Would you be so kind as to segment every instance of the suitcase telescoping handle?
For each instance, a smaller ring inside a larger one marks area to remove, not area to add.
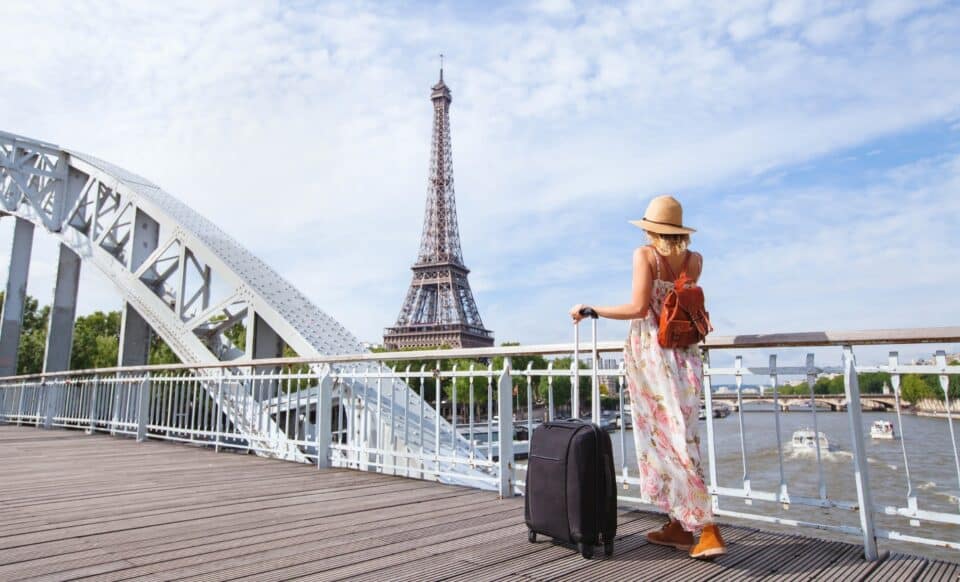
[[[591,342],[592,348],[591,353],[593,363],[592,367],[591,400],[591,421],[599,426],[600,404],[598,369],[597,320],[599,316],[593,308],[584,306],[579,312],[582,316],[591,318],[592,330]],[[580,405],[579,398],[579,343],[579,324],[574,322],[574,380],[571,391],[572,405],[571,417],[579,418]]]

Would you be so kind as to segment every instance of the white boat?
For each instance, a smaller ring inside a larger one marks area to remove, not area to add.
[[[883,420],[878,420],[873,422],[870,432],[871,438],[876,439],[894,440],[896,437],[893,424],[889,421]]]
[[[720,418],[724,418],[731,413],[730,407],[724,403],[715,403],[713,406],[712,416],[716,419]],[[706,420],[707,417],[705,404],[701,404],[698,416],[699,420]]]
[[[827,437],[821,432],[815,432],[807,427],[794,432],[791,441],[794,452],[816,451],[819,446],[820,452],[828,452],[830,447]]]

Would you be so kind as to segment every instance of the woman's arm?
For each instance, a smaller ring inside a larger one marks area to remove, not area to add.
[[[652,290],[653,275],[646,255],[648,251],[644,246],[635,250],[633,257],[633,269],[631,302],[622,305],[603,307],[592,307],[600,317],[621,320],[627,320],[645,317],[648,309]],[[583,318],[578,312],[585,306],[579,303],[571,309],[570,313],[575,322]]]

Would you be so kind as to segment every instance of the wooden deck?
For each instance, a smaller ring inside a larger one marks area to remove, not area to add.
[[[897,555],[878,563],[863,562],[859,546],[730,526],[725,528],[731,553],[713,562],[693,561],[676,550],[646,544],[643,533],[661,524],[660,516],[637,512],[622,512],[614,557],[585,561],[570,549],[549,542],[527,543],[522,517],[522,499],[499,500],[492,493],[355,471],[331,470],[159,442],[137,443],[129,439],[0,425],[0,580],[130,580],[417,580],[733,580],[766,578],[790,580],[956,580],[960,565]]]

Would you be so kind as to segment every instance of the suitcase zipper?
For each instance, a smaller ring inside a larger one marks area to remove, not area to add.
[[[530,454],[529,457],[533,458],[537,458],[545,460],[558,461],[558,463],[561,459],[557,457],[552,457],[534,454]]]

